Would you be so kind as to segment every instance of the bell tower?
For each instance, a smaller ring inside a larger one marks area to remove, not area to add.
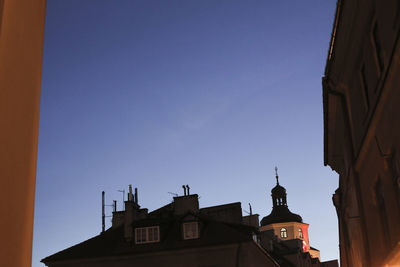
[[[320,258],[319,251],[311,247],[309,243],[308,229],[309,225],[303,222],[302,217],[299,215],[291,212],[288,207],[287,200],[287,193],[285,188],[279,184],[278,168],[275,167],[276,186],[271,191],[272,204],[273,204],[271,213],[263,218],[261,221],[260,233],[261,231],[261,239],[268,239],[270,240],[276,238],[283,242],[288,246],[294,246],[300,247],[302,251],[310,253],[313,258]]]

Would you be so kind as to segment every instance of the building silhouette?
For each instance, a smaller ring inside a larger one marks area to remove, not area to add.
[[[323,82],[324,132],[324,162],[339,174],[339,186],[333,197],[333,202],[336,208],[338,218],[340,241],[340,255],[341,266],[364,266],[368,267],[383,266],[400,266],[400,89],[400,4],[399,0],[370,1],[338,0],[335,18]]]
[[[243,223],[241,203],[233,203],[205,208],[199,208],[198,194],[190,194],[188,186],[184,186],[185,192],[183,196],[177,196],[173,198],[173,202],[151,212],[138,204],[137,189],[133,195],[131,188],[123,211],[113,211],[112,226],[97,236],[46,258],[42,260],[47,266],[148,266],[264,266],[280,266],[257,242],[258,234],[258,228]]]
[[[57,266],[63,267],[94,266],[204,266],[267,266],[337,267],[337,261],[321,263],[319,257],[319,251],[309,246],[308,237],[308,224],[302,223],[301,217],[290,212],[287,207],[286,200],[286,190],[278,184],[272,191],[273,195],[274,205],[272,213],[264,218],[260,227],[258,214],[242,215],[241,203],[238,202],[203,208],[199,208],[198,194],[190,194],[190,189],[188,185],[184,186],[184,195],[174,197],[172,202],[151,212],[139,206],[137,189],[133,192],[132,187],[129,188],[128,200],[124,202],[125,209],[117,212],[115,203],[111,227],[105,231],[103,215],[103,229],[100,234],[90,239],[45,258],[41,261],[50,267]],[[281,234],[277,239],[276,231]],[[286,231],[283,237],[282,228]]]

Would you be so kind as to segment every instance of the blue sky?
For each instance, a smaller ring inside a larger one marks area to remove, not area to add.
[[[103,0],[48,0],[45,30],[34,233],[32,266],[42,266],[40,259],[98,234],[101,230],[101,191],[106,191],[107,205],[115,198],[121,208],[122,196],[117,190],[127,189],[129,184],[139,188],[139,204],[151,210],[171,202],[171,192],[182,194],[181,184],[190,184],[191,192],[199,194],[201,207],[240,201],[245,211],[249,202],[261,218],[271,211],[270,191],[275,184],[274,167],[278,165],[281,184],[287,188],[289,208],[310,224],[309,232],[311,245],[321,250],[322,260],[338,258],[338,241],[337,220],[331,197],[338,184],[338,177],[330,168],[323,166],[323,128],[321,80],[325,65],[336,4],[335,0],[284,1],[182,0],[107,1]],[[110,217],[105,223],[110,226]]]

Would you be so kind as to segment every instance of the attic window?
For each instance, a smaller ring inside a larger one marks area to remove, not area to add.
[[[150,243],[159,242],[160,238],[159,237],[159,226],[153,226],[151,227],[135,228],[135,243],[137,244]]]
[[[196,239],[199,237],[198,230],[198,222],[186,222],[188,223],[183,223],[183,237],[185,240],[188,239]]]

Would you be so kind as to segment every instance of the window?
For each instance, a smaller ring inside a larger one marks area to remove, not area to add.
[[[148,243],[159,242],[159,226],[151,226],[153,227],[149,227],[137,228],[135,230],[135,243],[138,244]]]
[[[287,230],[285,228],[281,228],[280,232],[281,238],[287,238]]]
[[[299,237],[302,238],[303,238],[303,234],[301,229],[299,227],[298,231],[299,233]]]
[[[195,239],[199,237],[198,232],[198,222],[190,222],[186,223],[183,223],[183,235],[184,239]]]

